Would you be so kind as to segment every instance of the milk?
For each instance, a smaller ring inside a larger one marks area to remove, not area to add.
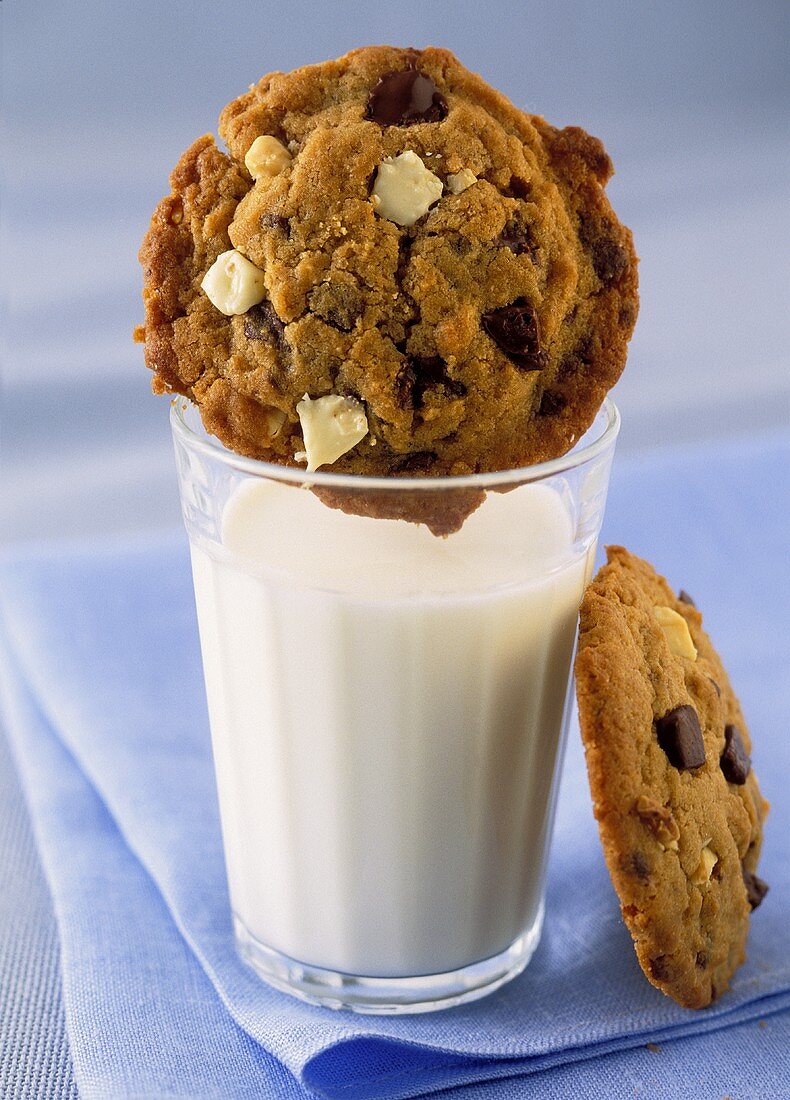
[[[223,511],[221,549],[192,537],[192,560],[230,892],[235,919],[255,941],[301,962],[348,974],[397,977],[443,973],[495,955],[539,923],[545,859],[566,693],[579,605],[595,547],[574,544],[570,502],[548,485],[524,486],[506,494],[491,493],[458,533],[447,539],[434,538],[424,526],[347,515],[327,507],[306,489],[250,479],[237,488]]]

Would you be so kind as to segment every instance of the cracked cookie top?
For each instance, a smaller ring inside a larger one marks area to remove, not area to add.
[[[219,130],[229,152],[220,152],[211,136],[201,137],[185,152],[171,176],[172,193],[158,204],[143,245],[145,324],[139,331],[156,392],[182,393],[198,404],[206,428],[233,450],[258,459],[372,475],[463,474],[512,468],[564,454],[583,434],[623,367],[637,312],[636,259],[630,233],[616,220],[603,190],[613,168],[600,142],[576,128],[555,129],[538,116],[525,115],[444,50],[370,47],[332,61],[266,77],[222,111]]]
[[[587,590],[582,603],[578,653],[575,668],[580,721],[592,795],[607,864],[643,971],[652,983],[686,1007],[703,1008],[727,988],[733,972],[744,960],[750,912],[760,904],[768,888],[756,874],[767,804],[761,796],[750,759],[751,741],[740,705],[691,597],[681,590],[678,597],[649,564],[620,547],[608,547],[608,561]]]

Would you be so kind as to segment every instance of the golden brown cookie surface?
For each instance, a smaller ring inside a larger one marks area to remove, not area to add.
[[[330,463],[334,471],[368,474],[465,473],[514,467],[564,453],[586,429],[623,366],[637,311],[636,260],[630,234],[616,219],[603,192],[612,166],[600,142],[574,127],[558,131],[536,116],[525,115],[444,51],[370,47],[331,62],[268,76],[223,111],[219,128],[230,154],[221,153],[208,135],[185,152],[171,178],[172,194],[159,203],[143,245],[146,360],[158,392],[180,392],[198,402],[206,427],[233,449],[254,457],[298,465],[305,445],[299,402],[334,395],[350,398],[349,413],[366,417],[366,435]]]
[[[580,720],[592,795],[607,864],[643,971],[652,983],[686,1007],[704,1007],[727,988],[731,976],[744,959],[750,911],[759,904],[767,888],[756,875],[767,804],[761,796],[749,757],[751,742],[741,709],[719,658],[702,626],[702,617],[683,592],[679,598],[649,564],[620,547],[608,547],[608,561],[588,588],[582,604],[576,672]]]

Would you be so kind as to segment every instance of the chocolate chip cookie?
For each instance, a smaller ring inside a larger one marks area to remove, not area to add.
[[[198,404],[207,430],[244,455],[292,465],[371,475],[464,474],[515,467],[565,453],[586,429],[623,368],[637,312],[637,263],[630,233],[618,222],[603,192],[613,168],[601,142],[575,127],[556,129],[537,116],[524,114],[445,51],[374,47],[355,50],[338,60],[266,76],[222,112],[219,128],[227,153],[205,135],[185,152],[171,176],[171,193],[159,203],[143,245],[145,324],[137,330],[157,393],[182,393]]]
[[[704,1007],[725,990],[734,971],[743,961],[751,911],[760,904],[768,888],[756,873],[767,806],[760,793],[750,760],[751,739],[738,701],[691,598],[682,590],[678,597],[649,564],[620,547],[608,547],[608,560],[583,596],[576,670],[580,722],[592,794],[607,864],[644,973],[652,983],[685,1007]]]

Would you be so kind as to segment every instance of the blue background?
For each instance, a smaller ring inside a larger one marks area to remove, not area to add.
[[[3,432],[7,482],[0,539],[170,525],[178,519],[165,401],[151,398],[141,349],[131,343],[131,330],[142,318],[137,250],[155,202],[168,191],[167,176],[180,153],[199,134],[215,129],[220,108],[266,72],[321,60],[368,42],[447,46],[519,105],[558,124],[580,124],[604,140],[617,168],[609,190],[616,211],[633,230],[641,261],[642,309],[628,369],[615,394],[623,411],[622,451],[694,438],[737,434],[790,420],[787,205],[790,5],[770,0],[672,0],[665,2],[557,0],[543,4],[505,0],[416,0],[268,3],[192,0],[4,0],[2,5],[6,172],[3,209],[4,296],[6,301]]]

